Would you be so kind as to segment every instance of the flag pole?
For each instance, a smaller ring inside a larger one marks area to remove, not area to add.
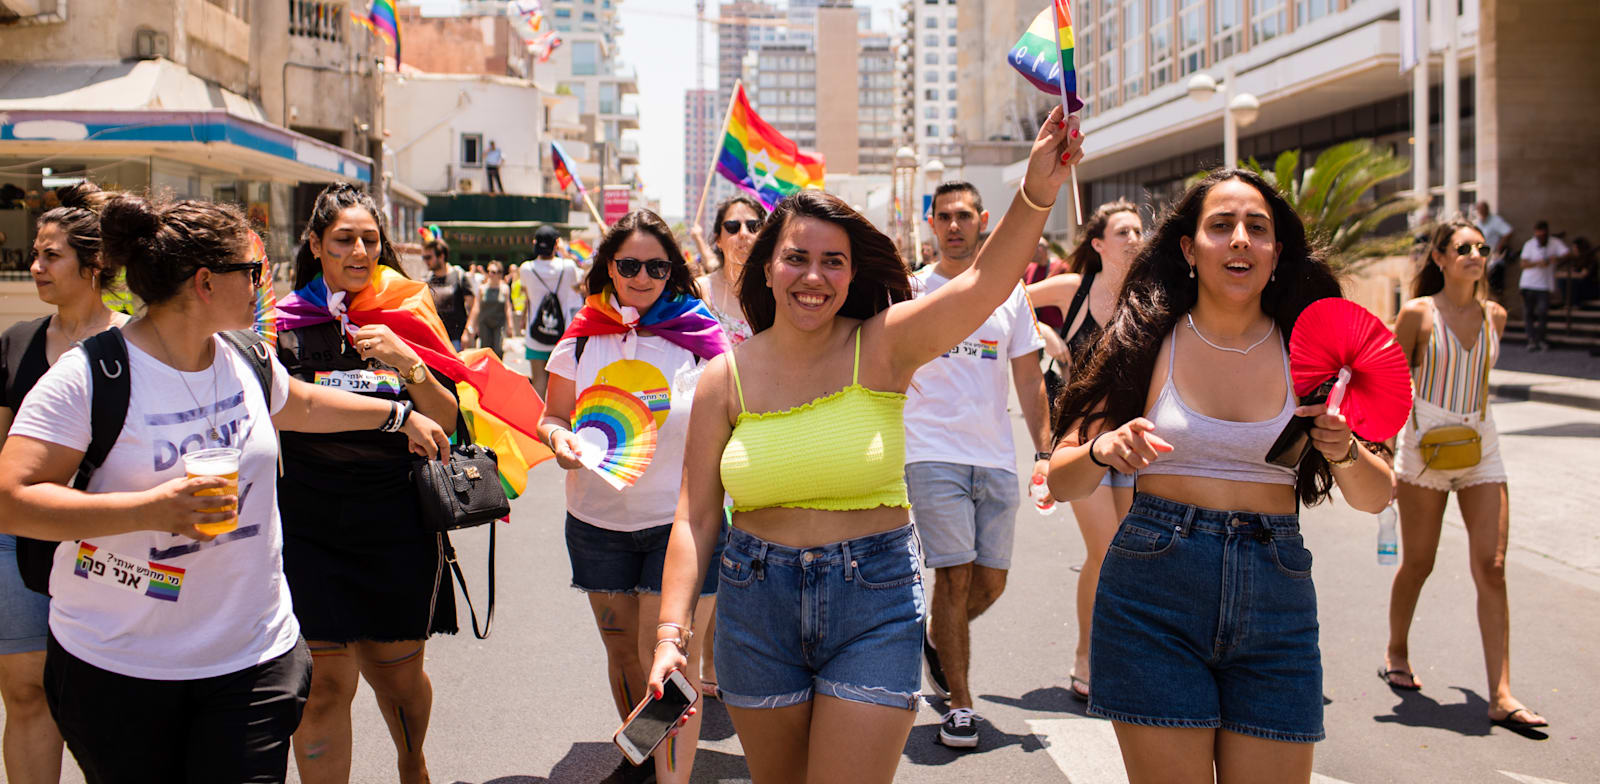
[[[608,226],[596,209],[589,195],[582,185],[578,175],[574,174],[574,182],[578,184],[578,188],[585,204],[590,213],[597,223],[602,234],[608,230]]]
[[[690,225],[692,230],[698,231],[703,214],[705,203],[708,195],[710,183],[716,174],[716,166],[726,139],[727,130],[731,121],[731,116],[736,100],[743,90],[741,79],[736,81],[718,138],[718,144],[711,156],[706,177],[703,183],[702,191],[693,220]]]
[[[1070,167],[1072,197],[1076,226],[1083,226],[1080,192],[1076,172],[1076,165]],[[1068,63],[1059,62],[1060,74],[1057,81],[1059,86],[1064,118],[1071,113],[1065,81]],[[1058,54],[1062,51],[1060,37],[1061,18],[1058,14],[1054,14],[1056,22],[1052,27],[1055,33],[1055,43]],[[1052,0],[1054,8],[1061,9],[1068,0]],[[1076,45],[1074,40],[1072,69],[1075,74],[1075,61]],[[1067,8],[1067,22],[1071,21],[1070,8]]]

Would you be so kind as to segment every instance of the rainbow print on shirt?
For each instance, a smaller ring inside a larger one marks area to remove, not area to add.
[[[671,397],[669,388],[644,389],[639,391],[635,394],[648,408],[653,414],[670,410]]]
[[[984,359],[998,359],[998,341],[994,340],[980,340],[981,356]]]

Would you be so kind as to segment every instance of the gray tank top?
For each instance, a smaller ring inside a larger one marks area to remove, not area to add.
[[[1265,457],[1296,408],[1286,349],[1281,340],[1273,342],[1282,350],[1286,390],[1284,408],[1271,420],[1251,422],[1222,420],[1200,414],[1186,405],[1175,386],[1173,368],[1175,334],[1170,340],[1168,374],[1158,398],[1146,416],[1153,424],[1155,433],[1173,446],[1173,450],[1146,467],[1139,475],[1171,475],[1204,477],[1234,481],[1294,485],[1297,475],[1295,470],[1266,462]]]

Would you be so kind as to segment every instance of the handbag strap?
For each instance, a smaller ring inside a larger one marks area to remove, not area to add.
[[[1068,331],[1072,326],[1078,314],[1086,303],[1098,270],[1091,270],[1083,274],[1078,288],[1065,313],[1065,319],[1057,333],[1064,343],[1068,340]],[[1052,357],[1047,370],[1053,370],[1058,364],[1056,358]]]
[[[1485,301],[1483,304],[1483,333],[1480,339],[1483,347],[1483,359],[1480,383],[1480,422],[1485,421],[1489,402],[1489,388],[1490,354],[1493,347],[1489,342],[1494,334],[1490,319],[1490,312]]]
[[[485,618],[481,631],[464,575],[456,557],[456,553],[447,533],[439,532],[442,557],[449,566],[468,606],[474,635],[479,639],[486,639],[489,635],[492,624],[495,602],[495,526],[493,522],[489,523],[488,571],[488,601]]]

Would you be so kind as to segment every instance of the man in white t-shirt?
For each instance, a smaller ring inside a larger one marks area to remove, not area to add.
[[[579,290],[581,271],[574,261],[556,257],[555,252],[560,233],[552,226],[541,226],[535,233],[534,250],[535,258],[520,265],[519,270],[526,323],[524,334],[525,357],[530,365],[529,375],[536,390],[542,398],[546,393],[548,378],[546,363],[563,333],[584,303]]]
[[[1521,253],[1521,269],[1520,285],[1523,302],[1523,320],[1528,352],[1536,352],[1549,348],[1545,338],[1548,322],[1551,292],[1555,287],[1554,267],[1571,254],[1570,248],[1558,238],[1549,236],[1547,221],[1540,220],[1535,225],[1534,236],[1524,244]]]
[[[967,677],[970,663],[969,623],[994,603],[1005,588],[1020,492],[1008,405],[1008,374],[1015,379],[1022,413],[1033,441],[1033,477],[1042,477],[1048,468],[1049,421],[1043,377],[1036,352],[1043,347],[1029,302],[1019,281],[1011,296],[976,332],[915,373],[904,417],[906,432],[906,476],[912,511],[927,565],[935,570],[928,641],[924,645],[931,685],[949,700],[939,735],[940,743],[957,749],[977,746],[976,719]],[[938,262],[915,273],[912,286],[919,296],[937,289],[972,266],[988,219],[975,186],[964,182],[947,182],[936,189],[929,226],[940,250]]]

